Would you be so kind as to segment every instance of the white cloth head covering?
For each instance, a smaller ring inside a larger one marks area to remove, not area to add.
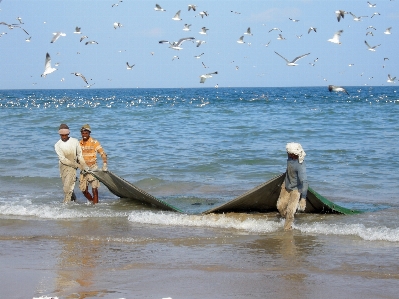
[[[287,143],[286,148],[287,153],[292,154],[294,154],[298,156],[299,163],[301,163],[303,162],[306,155],[306,154],[301,145],[301,144],[293,142],[289,143]]]

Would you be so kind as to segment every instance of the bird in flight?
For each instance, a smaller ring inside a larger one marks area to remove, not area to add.
[[[70,74],[75,74],[73,75],[81,77],[86,84],[89,84],[86,79],[81,73],[75,72]]]
[[[375,52],[377,47],[379,47],[381,44],[371,47],[367,42],[366,40],[365,43],[368,48],[368,50]]]
[[[51,41],[51,43],[53,43],[61,36],[66,36],[66,34],[61,32],[56,32],[52,34],[54,35]]]
[[[205,82],[207,78],[211,78],[213,74],[218,74],[217,70],[216,72],[208,73],[200,76],[200,83],[204,83]]]
[[[156,4],[154,10],[159,11],[166,11],[166,10],[162,8],[159,4]]]
[[[191,40],[196,39],[193,37],[185,37],[187,38],[182,38],[180,39],[176,42],[171,42],[164,40],[159,41],[159,43],[169,43],[170,45],[169,47],[175,50],[179,50],[184,49],[181,46],[182,43],[187,40]]]
[[[295,63],[295,62],[304,57],[310,54],[311,53],[304,54],[299,56],[295,58],[291,61],[288,60],[284,57],[275,51],[275,53],[285,60],[288,67],[289,66],[294,66],[299,65]]]
[[[328,88],[330,92],[334,91],[335,92],[344,92],[349,95],[349,94],[344,88],[339,86],[329,85]]]
[[[136,64],[131,65],[130,66],[128,62],[126,62],[127,68],[127,70],[131,70],[135,65]]]
[[[340,40],[339,40],[341,35],[343,32],[343,30],[339,30],[339,31],[335,33],[333,37],[330,39],[327,40],[331,42],[333,43],[340,44],[341,44]]]
[[[47,75],[55,71],[56,70],[57,70],[56,68],[52,68],[51,65],[51,58],[49,54],[50,53],[46,53],[45,62],[45,66],[44,71],[41,76],[41,77],[45,78],[46,76]]]

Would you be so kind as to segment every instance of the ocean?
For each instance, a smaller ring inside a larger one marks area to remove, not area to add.
[[[397,255],[399,247],[399,188],[398,181],[399,99],[396,86],[360,86],[347,88],[349,94],[329,92],[327,87],[248,88],[117,89],[47,90],[0,90],[0,217],[1,267],[0,298],[35,298],[39,297],[78,298],[255,298],[397,298],[399,274]],[[63,195],[54,145],[59,139],[58,128],[61,123],[69,124],[71,137],[80,138],[79,128],[88,122],[92,129],[92,136],[100,141],[108,156],[109,170],[156,197],[182,209],[184,213],[161,211],[132,200],[118,198],[101,185],[98,205],[88,204],[76,185],[77,203],[62,205]],[[297,214],[292,232],[283,232],[283,221],[276,213],[254,214],[236,213],[199,215],[204,211],[230,200],[285,171],[287,142],[300,142],[306,152],[307,173],[310,187],[331,201],[344,207],[362,210],[358,215]]]

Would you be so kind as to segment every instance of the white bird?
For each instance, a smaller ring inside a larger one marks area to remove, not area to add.
[[[85,35],[80,38],[80,42],[86,38],[87,38],[89,37]]]
[[[318,28],[311,27],[308,29],[308,35],[311,31],[318,32],[316,31],[317,29]]]
[[[196,39],[193,37],[185,37],[187,38],[182,38],[180,39],[176,42],[171,42],[164,40],[159,41],[159,43],[169,43],[170,45],[169,47],[175,50],[179,50],[184,49],[181,46],[182,43],[187,40],[191,40]]]
[[[15,18],[18,20],[20,24],[25,24],[22,22],[22,18],[20,17]],[[1,1],[0,0],[0,2],[1,2]]]
[[[270,32],[274,30],[277,30],[281,32],[283,31],[276,27],[271,29],[267,32]]]
[[[118,22],[114,22],[113,25],[114,29],[115,29],[119,28],[123,26],[122,24]]]
[[[375,36],[374,35],[372,31],[368,31],[370,32],[366,32],[366,36],[369,35]]]
[[[174,59],[178,59],[180,58],[176,55],[172,57],[172,62]]]
[[[340,22],[340,19],[343,18],[345,17],[343,16],[347,13],[343,10],[339,10],[335,11],[335,12],[338,22]]]
[[[128,62],[126,62],[127,68],[127,70],[131,70],[135,65],[136,64],[131,65],[130,66]]]
[[[370,8],[376,7],[376,4],[373,4],[368,1],[367,2]]]
[[[265,43],[265,47],[268,47],[271,41],[271,39],[266,45]]]
[[[196,5],[192,4],[189,4],[188,6],[188,10],[189,12],[192,8],[193,11],[196,11]]]
[[[281,35],[283,34],[279,34],[277,38],[279,40],[285,40],[285,38]]]
[[[40,76],[45,78],[46,76],[47,75],[55,71],[56,70],[57,70],[56,68],[52,68],[51,65],[51,58],[49,54],[50,53],[46,53],[45,64],[44,71],[42,75]]]
[[[213,74],[218,74],[217,70],[216,72],[208,73],[200,76],[200,83],[203,83],[207,80],[205,79],[211,78]]]
[[[242,36],[237,40],[238,41],[236,42],[241,44],[245,43],[243,39],[244,39],[244,36]]]
[[[31,35],[29,38],[25,39],[26,42],[30,42],[31,38]]]
[[[201,11],[199,14],[201,17],[202,19],[204,16],[208,16],[209,15],[207,11]]]
[[[156,4],[154,10],[159,11],[166,11],[166,10],[162,8],[159,4]]]
[[[365,17],[369,17],[367,16],[358,16],[360,17],[355,16],[352,12],[348,12],[353,16],[353,20],[356,21],[361,21],[361,18]]]
[[[392,27],[387,28],[384,32],[384,34],[391,34],[390,29],[391,31]]]
[[[371,47],[367,42],[366,40],[365,43],[368,48],[368,50],[375,52],[377,47],[379,47],[381,44]]]
[[[295,63],[295,62],[304,57],[310,54],[311,53],[304,54],[295,58],[291,61],[288,60],[284,57],[275,51],[275,53],[285,60],[288,67],[289,66],[294,66],[299,65]]]
[[[75,74],[73,75],[81,77],[86,84],[89,84],[86,79],[81,73],[75,72],[70,74]]]
[[[388,74],[388,78],[387,82],[390,83],[394,83],[394,82],[396,78],[397,77],[393,77],[393,78],[389,75],[391,74]]]
[[[328,88],[330,92],[334,91],[335,92],[344,92],[349,95],[349,94],[344,88],[339,86],[329,85]]]
[[[197,40],[196,43],[197,43],[196,47],[198,47],[204,43],[206,43],[206,41],[201,40]]]
[[[77,34],[81,34],[81,27],[76,26],[75,29],[74,33]]]
[[[86,45],[91,44],[98,44],[98,42],[94,41],[88,41],[84,44]]]
[[[343,32],[343,30],[339,30],[339,31],[335,33],[333,37],[330,39],[328,39],[328,41],[333,43],[340,44],[341,44],[340,40],[339,40],[341,35]]]
[[[299,22],[299,20],[294,19],[290,18],[288,19],[294,22]]]
[[[249,26],[244,34],[249,35],[251,35],[252,37],[253,33],[252,35],[251,30]]]
[[[172,19],[177,21],[181,21],[183,19],[180,18],[180,14],[181,10],[179,10]]]
[[[194,57],[198,59],[203,55],[205,54],[203,53],[200,54],[195,56]]]
[[[66,34],[61,32],[56,32],[52,34],[54,35],[51,41],[51,43],[53,43],[61,36],[66,36]]]
[[[199,33],[204,35],[208,34],[207,33],[206,34],[207,30],[210,30],[208,28],[204,27],[202,27],[200,32]]]
[[[184,26],[183,30],[186,31],[190,31],[190,28],[191,24],[184,24]]]
[[[372,19],[375,15],[380,15],[380,13],[376,12],[372,14],[374,15],[371,16]]]

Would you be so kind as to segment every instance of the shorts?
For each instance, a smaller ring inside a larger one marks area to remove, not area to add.
[[[81,172],[80,177],[79,187],[82,192],[86,190],[86,189],[90,184],[93,189],[99,188],[100,184],[100,183],[92,174],[86,173],[88,174],[82,174]]]

